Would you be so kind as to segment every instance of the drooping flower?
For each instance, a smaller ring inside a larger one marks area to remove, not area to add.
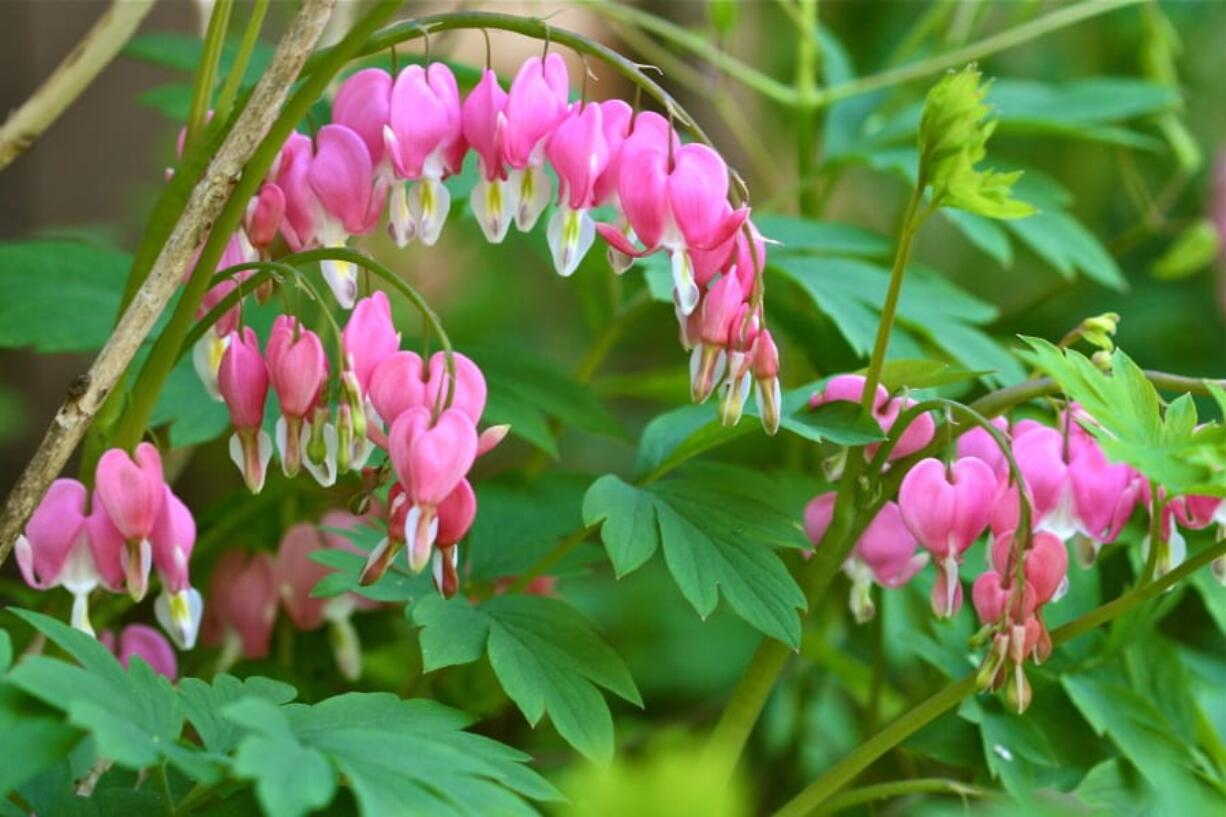
[[[713,283],[703,299],[701,304],[698,342],[691,354],[690,370],[691,378],[691,397],[696,402],[703,402],[723,378],[727,367],[727,348],[744,300],[744,296],[738,278],[734,276],[723,276]]]
[[[605,136],[601,103],[589,103],[576,107],[556,128],[547,143],[547,156],[559,180],[558,205],[548,225],[547,234],[556,272],[565,277],[572,275],[595,240],[595,225],[588,212],[595,206],[595,184],[609,162],[609,149]]]
[[[755,385],[755,395],[762,424],[768,434],[776,434],[780,425],[782,396],[780,382],[778,376],[779,369],[778,350],[769,330],[764,329],[757,334],[754,342],[751,367]]]
[[[194,647],[203,611],[203,601],[199,592],[189,584],[189,562],[196,538],[196,528],[193,516],[187,507],[168,487],[164,487],[164,494],[157,521],[151,536],[153,562],[161,579],[163,590],[155,601],[155,614],[159,623],[180,649],[189,650]]]
[[[956,460],[948,469],[940,460],[929,458],[917,463],[905,476],[900,487],[898,502],[903,521],[922,546],[930,553],[937,566],[938,576],[933,588],[932,603],[934,612],[941,617],[951,617],[960,607],[962,595],[958,574],[963,554],[988,526],[992,511],[992,501],[997,489],[997,478],[982,460],[970,457]]]
[[[332,105],[332,122],[348,127],[361,138],[367,149],[376,174],[385,173],[390,169],[390,162],[385,162],[385,146],[384,129],[389,121],[392,92],[394,81],[388,72],[380,68],[368,68],[356,72],[346,79],[339,88]]]
[[[502,243],[513,218],[517,201],[515,197],[518,189],[507,184],[508,177],[504,158],[505,114],[507,96],[493,71],[486,67],[481,79],[462,103],[462,128],[464,139],[478,155],[479,178],[470,195],[470,207],[488,242]]]
[[[97,585],[106,583],[96,564],[90,541],[85,510],[87,492],[84,485],[74,479],[56,479],[27,523],[24,533],[18,537],[14,551],[23,578],[29,586],[41,590],[62,586],[73,595],[71,622],[75,628],[93,634],[88,615],[88,596]]]
[[[681,314],[689,316],[696,307],[701,295],[695,276],[690,250],[712,250],[731,239],[749,215],[746,208],[733,211],[727,206],[728,169],[720,155],[705,145],[690,143],[672,151],[667,139],[663,145],[648,131],[641,138],[637,131],[626,140],[621,149],[618,191],[620,203],[630,227],[644,248],[637,249],[621,231],[610,225],[598,225],[597,229],[610,245],[629,256],[640,257],[662,249],[670,253],[675,299]]]
[[[130,624],[121,630],[117,639],[112,631],[108,630],[99,633],[99,641],[111,651],[125,668],[129,667],[133,658],[138,657],[145,661],[151,669],[173,682],[178,678],[178,663],[174,649],[164,636],[154,628],[141,624]]]
[[[231,459],[240,470],[249,489],[256,494],[262,490],[272,450],[272,441],[262,427],[269,382],[268,371],[260,351],[258,337],[250,327],[245,327],[241,334],[235,332],[229,340],[218,374],[218,387],[226,403],[235,431],[230,437],[229,450]]]
[[[438,526],[433,557],[433,575],[436,587],[445,598],[451,598],[459,590],[459,578],[456,570],[458,563],[458,543],[466,536],[474,521],[477,508],[476,494],[467,479],[462,479],[438,508]]]
[[[392,186],[389,228],[398,245],[402,247],[418,236],[427,247],[435,244],[449,211],[451,196],[441,180],[452,174],[459,172],[467,146],[464,140],[460,96],[454,75],[446,64],[435,62],[426,67],[411,64],[401,71],[392,89],[388,119],[383,131],[385,145],[397,178],[416,182],[406,194],[406,186],[400,182]]]
[[[164,497],[164,481],[160,455],[152,444],[146,442],[138,445],[134,458],[118,447],[106,451],[99,460],[97,468],[95,498],[105,509],[110,519],[125,541],[121,556],[128,592],[136,600],[142,599],[147,591],[149,574],[152,562],[152,546],[150,541]]]
[[[511,84],[503,113],[502,134],[503,159],[511,169],[508,181],[513,192],[515,224],[522,233],[531,230],[550,198],[550,181],[543,169],[546,141],[569,111],[569,80],[565,61],[555,52],[543,57],[529,58],[522,64]]]
[[[220,646],[223,651],[218,665],[221,672],[227,669],[241,657],[256,661],[267,656],[278,602],[272,558],[268,553],[259,553],[249,557],[240,550],[228,550],[214,568],[202,635],[204,643],[210,646]]]
[[[271,386],[278,398],[282,416],[276,425],[276,442],[284,473],[291,477],[297,475],[302,464],[302,451],[310,439],[312,420],[308,419],[318,404],[328,376],[328,364],[322,343],[315,333],[305,328],[293,316],[281,315],[274,322],[266,347],[265,361]],[[335,455],[335,432],[333,428],[332,445],[333,463]]]

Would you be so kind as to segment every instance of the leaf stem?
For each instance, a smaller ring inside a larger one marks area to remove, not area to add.
[[[257,44],[269,4],[269,0],[255,0],[236,56],[214,106],[216,117],[223,122],[227,120],[244,78],[252,54]]]
[[[983,39],[970,45],[914,63],[856,79],[828,88],[819,94],[818,105],[825,106],[855,96],[924,78],[933,74],[979,60],[990,55],[1012,48],[1057,30],[1096,16],[1147,1],[1143,0],[1084,0],[1079,3],[1062,7],[1044,16]]]
[[[774,817],[805,817],[829,802],[838,791],[888,751],[956,705],[975,691],[976,681],[974,672],[945,687],[885,727],[855,749],[776,812]],[[1205,548],[1168,574],[1148,584],[1139,587],[1052,631],[1053,645],[1061,645],[1124,614],[1136,606],[1157,596],[1197,570],[1226,553],[1226,540]]]
[[[535,563],[526,571],[518,575],[506,591],[510,594],[520,593],[527,589],[532,582],[562,561],[565,557],[586,539],[598,526],[580,528],[566,536],[552,549]]]
[[[816,815],[832,814],[858,805],[915,794],[942,794],[955,795],[964,799],[968,797],[989,798],[996,796],[995,791],[948,778],[919,778],[915,779],[894,781],[866,786],[847,791],[833,797],[811,814]]]
[[[819,70],[820,54],[815,34],[818,23],[818,0],[800,0],[798,9],[797,58],[795,101],[793,105],[797,147],[798,204],[800,213],[807,218],[816,218],[819,213],[819,198],[815,186],[816,176],[818,132],[817,78]]]
[[[205,127],[210,108],[220,60],[233,6],[233,0],[218,0],[212,9],[205,37],[202,55],[195,74],[193,92],[186,127],[184,149],[193,144]]]

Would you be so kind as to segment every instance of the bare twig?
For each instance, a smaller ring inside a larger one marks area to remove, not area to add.
[[[273,59],[231,131],[206,170],[148,276],[87,373],[74,382],[66,399],[0,513],[0,564],[8,556],[22,527],[52,480],[58,475],[110,392],[114,388],[171,297],[240,178],[241,172],[276,118],[304,64],[329,19],[336,0],[305,0],[279,45]]]
[[[110,7],[30,98],[12,113],[0,129],[0,169],[4,168],[33,144],[36,140],[82,92],[115,56],[135,31],[152,7],[154,0],[115,0]]]

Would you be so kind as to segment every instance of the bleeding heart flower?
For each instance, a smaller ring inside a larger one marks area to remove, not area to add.
[[[1033,502],[1033,524],[1036,529],[1049,530],[1062,539],[1069,539],[1079,528],[1075,506],[1074,492],[1065,455],[1065,435],[1053,428],[1039,425],[1015,434],[1012,448],[1014,456]]]
[[[302,462],[301,450],[303,437],[309,436],[309,423],[303,421],[317,406],[328,377],[328,364],[322,343],[315,333],[305,328],[292,316],[282,315],[275,320],[267,342],[265,359],[270,383],[278,398],[282,415],[276,426],[276,441],[285,474],[292,477],[298,473]]]
[[[734,276],[723,276],[713,283],[701,302],[699,330],[699,342],[692,351],[690,364],[691,386],[691,397],[696,402],[703,402],[723,378],[727,367],[727,348],[744,299],[739,280]]]
[[[484,376],[476,363],[466,356],[458,352],[453,352],[456,375],[454,387],[450,386],[451,380],[446,367],[446,355],[442,352],[435,352],[429,362],[429,374],[426,385],[425,395],[428,406],[443,405],[441,399],[445,396],[439,393],[446,389],[451,388],[451,407],[460,410],[468,416],[474,425],[479,423],[484,410],[487,396],[487,388]]]
[[[385,70],[378,68],[367,68],[354,73],[341,84],[333,102],[331,116],[332,122],[348,127],[361,138],[367,149],[372,163],[377,168],[385,167],[384,130],[389,121],[393,83],[391,75]]]
[[[633,231],[622,210],[618,191],[625,143],[631,134],[636,134],[639,142],[654,140],[666,151],[680,147],[680,141],[672,131],[667,119],[653,112],[645,111],[634,114],[630,106],[620,100],[601,102],[603,131],[609,155],[608,163],[596,181],[593,191],[596,206],[612,206],[618,212],[613,228],[628,242],[635,243]],[[610,244],[608,248],[608,260],[615,273],[621,274],[632,265],[634,259]]]
[[[757,334],[754,341],[751,367],[755,384],[755,395],[762,424],[768,434],[774,435],[780,426],[782,394],[778,374],[779,370],[778,349],[769,330],[764,329]]]
[[[959,436],[956,449],[958,458],[975,457],[982,460],[991,467],[1000,481],[1008,475],[1008,462],[996,441],[986,429],[976,426]],[[1009,430],[1007,420],[1002,417],[996,417],[990,423],[1006,435]]]
[[[929,458],[917,463],[905,476],[899,490],[899,505],[904,522],[937,563],[938,579],[933,592],[933,609],[938,616],[949,617],[957,611],[961,598],[961,589],[957,579],[962,555],[987,527],[992,511],[992,501],[997,489],[996,477],[982,460],[968,457],[955,461],[948,469],[940,460]]]
[[[475,518],[477,507],[476,497],[469,480],[463,479],[438,508],[438,528],[433,557],[433,575],[436,587],[444,598],[451,598],[459,591],[459,580],[456,568],[458,564],[458,544],[468,532]]]
[[[249,558],[240,550],[229,550],[220,559],[213,571],[209,601],[202,634],[205,645],[223,647],[218,671],[225,671],[241,657],[256,660],[267,657],[278,602],[272,558],[268,553],[258,553]]]
[[[609,162],[609,148],[604,135],[602,105],[596,102],[578,106],[559,124],[548,141],[547,154],[559,181],[559,206],[549,222],[547,234],[556,271],[565,278],[573,274],[595,240],[595,225],[588,212],[595,206],[595,184]]]
[[[420,180],[406,195],[406,185],[393,185],[389,228],[398,245],[404,247],[416,235],[429,247],[436,242],[449,211],[450,194],[440,180],[459,171],[468,145],[464,140],[461,102],[456,81],[449,67],[442,63],[432,63],[424,69],[418,65],[410,65],[401,71],[392,90],[388,121],[382,133],[397,179]]]
[[[161,460],[156,448],[149,443],[142,443],[137,447],[134,459],[121,449],[116,448],[106,451],[99,460],[96,475],[96,496],[127,544],[121,555],[128,591],[135,601],[142,599],[147,590],[152,555],[150,540],[164,496],[164,482]]]
[[[670,255],[674,285],[674,298],[682,315],[690,315],[698,304],[700,293],[695,277],[690,250],[712,250],[731,239],[749,215],[747,208],[733,211],[727,206],[728,170],[722,158],[707,146],[691,143],[671,151],[667,139],[663,147],[650,132],[641,138],[636,130],[622,145],[618,193],[621,206],[630,227],[644,248],[637,250],[624,233],[609,225],[597,225],[597,229],[610,245],[629,256],[640,257],[664,248]]]
[[[269,380],[266,364],[260,351],[258,337],[250,327],[244,327],[242,334],[234,333],[229,339],[218,373],[218,386],[229,411],[232,423],[236,429],[229,442],[229,452],[232,460],[243,475],[248,488],[254,493],[259,493],[264,485],[267,467],[272,451],[272,441],[262,427]]]
[[[200,593],[190,586],[189,562],[196,538],[196,526],[190,510],[168,487],[163,487],[164,494],[159,514],[151,538],[153,562],[158,571],[164,589],[155,602],[155,614],[160,624],[180,649],[191,650],[195,644],[203,611],[203,603]]]
[[[355,374],[363,394],[369,390],[371,377],[375,369],[382,361],[398,351],[401,337],[393,322],[390,301],[383,291],[377,291],[357,302],[342,333],[342,344],[347,364]]]
[[[531,230],[550,198],[550,181],[543,169],[546,142],[568,112],[569,79],[565,61],[556,53],[550,53],[545,58],[536,57],[525,60],[511,84],[503,113],[502,132],[503,159],[512,168],[509,179],[513,199],[516,227],[523,232]]]
[[[177,659],[174,649],[162,634],[152,627],[140,624],[130,624],[121,631],[117,642],[113,632],[108,630],[99,634],[99,639],[116,657],[123,667],[130,667],[133,657],[140,657],[152,669],[172,682],[176,680],[178,673]]]
[[[400,415],[412,408],[428,406],[423,361],[417,353],[410,351],[397,351],[383,359],[372,371],[369,383],[369,397],[380,422],[389,427]],[[374,428],[367,430],[374,435]]]
[[[14,551],[23,578],[30,587],[41,590],[59,586],[69,591],[74,597],[71,622],[75,628],[93,634],[88,615],[88,596],[96,586],[105,582],[96,564],[89,537],[85,507],[87,492],[85,486],[73,479],[58,479],[53,482],[27,523],[24,533],[18,537]]]
[[[264,254],[275,239],[285,215],[286,202],[284,192],[275,183],[264,183],[255,197],[251,199],[246,210],[243,222],[244,235],[251,246],[260,254]]]
[[[505,133],[507,96],[493,71],[486,67],[480,80],[462,103],[462,131],[465,140],[478,155],[479,178],[470,195],[470,206],[488,242],[499,243],[504,239],[516,208],[516,194],[519,188],[508,186],[503,147]]]

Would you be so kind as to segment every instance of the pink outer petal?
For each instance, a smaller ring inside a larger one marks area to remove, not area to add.
[[[392,95],[393,79],[387,71],[377,68],[370,68],[356,72],[341,85],[332,106],[332,119],[334,123],[347,126],[359,135],[366,146],[373,164],[377,166],[383,157],[383,126],[389,122],[389,108]]]
[[[401,411],[391,423],[387,437],[388,455],[397,474],[399,484],[408,492],[413,473],[413,444],[416,438],[429,427],[431,411],[420,404]],[[408,504],[412,504],[412,496]]]
[[[432,63],[427,70],[418,65],[410,65],[401,71],[392,90],[389,125],[396,137],[400,155],[393,154],[392,161],[398,176],[405,179],[421,178],[427,158],[436,151],[462,138],[462,126],[459,96],[454,77],[446,64]]]
[[[73,479],[60,478],[54,481],[26,525],[25,534],[30,546],[30,551],[18,550],[17,555],[23,577],[30,586],[41,589],[51,586],[59,576],[69,555],[84,530],[85,522],[84,510],[87,493],[83,484]]]
[[[177,678],[178,668],[175,650],[170,643],[158,630],[143,624],[131,624],[124,628],[119,637],[116,651],[118,660],[123,666],[128,667],[134,656],[139,656],[155,671],[172,681]]]
[[[1003,477],[1008,472],[1008,465],[1003,453],[990,434],[984,428],[976,427],[958,437],[957,450],[958,457],[976,457],[988,464],[999,477]],[[1008,430],[1008,421],[1004,418],[998,417],[992,420],[992,425],[1001,431],[1007,434]]]
[[[596,181],[608,163],[609,149],[604,137],[601,105],[592,103],[577,108],[561,122],[548,141],[547,155],[559,179],[559,199],[575,210],[591,208],[594,204],[594,188]]]
[[[915,465],[904,478],[899,490],[898,502],[904,522],[919,542],[939,560],[949,555],[952,547],[951,536],[957,511],[957,499],[954,488],[947,481],[944,462],[933,458],[927,458]]]
[[[249,558],[240,550],[230,550],[225,553],[215,567],[212,578],[210,597],[206,607],[202,635],[204,643],[211,646],[219,645],[228,631],[240,636],[244,657],[251,660],[267,657],[278,601],[272,556],[267,553],[258,553]]]
[[[477,432],[473,421],[462,411],[452,408],[442,412],[432,427],[422,429],[411,441],[408,474],[404,474],[397,468],[402,477],[407,476],[406,492],[415,505],[437,507],[452,491],[469,471],[475,459],[477,446]],[[393,427],[392,436],[396,435],[397,428]]]
[[[806,506],[804,513],[804,527],[806,534],[816,548],[820,544],[832,520],[836,496],[835,492],[828,492],[814,497]]]
[[[306,631],[316,629],[323,621],[323,613],[326,600],[310,596],[316,584],[332,572],[329,568],[312,560],[310,554],[323,548],[324,544],[319,532],[314,525],[305,522],[294,525],[285,532],[280,542],[274,565],[277,593],[296,628]]]
[[[233,425],[237,428],[258,428],[263,420],[269,381],[264,359],[260,352],[258,338],[251,327],[244,327],[242,334],[233,334],[220,363],[218,374],[218,389],[227,405]]]
[[[711,240],[721,223],[723,206],[726,202],[728,189],[727,166],[717,152],[705,145],[692,143],[683,146],[675,152],[673,168],[668,178],[668,203],[675,223],[689,246],[711,247],[723,242]]]
[[[656,250],[669,225],[669,210],[667,162],[667,153],[656,145],[631,137],[623,146],[618,192],[622,210],[630,226],[647,251]],[[609,235],[602,229],[601,234],[612,243]]]
[[[809,408],[816,408],[829,402],[840,401],[857,403],[861,401],[866,383],[866,378],[860,375],[845,374],[832,377],[823,387],[821,391],[814,394],[809,401]],[[874,403],[874,412],[879,413],[889,401],[889,395],[885,387],[879,384],[876,389]]]
[[[957,501],[952,527],[952,531],[959,553],[965,551],[987,528],[992,513],[992,501],[996,492],[998,483],[995,475],[987,464],[976,458],[964,458],[956,461],[951,468],[953,485]]]
[[[635,247],[623,233],[612,225],[598,222],[595,226],[598,233],[612,248],[624,254],[634,258],[640,258],[655,252],[657,248],[643,249]]]
[[[1056,507],[1068,485],[1068,470],[1063,457],[1063,435],[1054,428],[1040,426],[1015,437],[1013,445],[1014,456],[1025,480],[1029,492],[1034,499],[1035,523],[1039,521]]]
[[[291,134],[281,151],[276,183],[283,193],[285,200],[285,216],[281,226],[282,231],[291,249],[298,251],[317,245],[320,222],[321,206],[308,180],[308,175],[312,164],[313,148],[310,138],[296,132]]]
[[[487,181],[506,178],[503,156],[502,138],[503,134],[502,118],[507,102],[507,94],[501,87],[495,73],[487,68],[483,73],[481,79],[462,104],[462,132],[464,139],[479,155],[484,176]]]
[[[172,593],[180,592],[189,588],[189,561],[196,539],[196,527],[193,515],[187,507],[167,486],[164,490],[164,495],[157,521],[150,539],[152,546],[152,558],[166,589]]]
[[[361,300],[356,304],[342,333],[343,346],[364,393],[368,391],[371,377],[378,364],[398,350],[400,343],[400,335],[396,330],[392,318],[390,302],[385,292],[377,291],[370,296]]]
[[[620,171],[620,154],[621,148],[629,134],[634,112],[627,103],[621,100],[614,99],[599,103],[602,111],[602,128],[608,155],[608,160],[604,169],[596,180],[593,189],[594,205],[599,206],[610,203],[617,193],[618,176]]]
[[[365,233],[375,225],[370,214],[378,215],[372,204],[373,167],[369,151],[356,132],[342,125],[330,124],[321,128],[316,138],[316,154],[308,173],[309,184],[327,212],[339,221],[350,234]]]
[[[125,546],[124,537],[115,526],[95,491],[94,495],[92,511],[86,522],[90,550],[95,568],[102,579],[104,585],[113,592],[119,592],[126,582],[126,578],[122,560],[122,553]]]
[[[378,364],[370,375],[369,394],[371,401],[383,422],[390,426],[402,414],[410,409],[427,406],[425,379],[423,362],[417,353],[409,351],[399,351],[390,355]]]
[[[995,624],[1001,619],[1007,606],[1008,592],[1004,588],[1001,574],[992,569],[980,575],[973,584],[972,593],[972,601],[981,623],[985,624]]]
[[[1068,553],[1065,545],[1059,538],[1048,532],[1040,531],[1033,535],[1030,548],[1026,554],[1024,570],[1027,582],[1034,590],[1038,604],[1044,604],[1051,600],[1067,576],[1068,562]]]
[[[469,357],[457,352],[453,353],[456,372],[456,383],[452,396],[451,406],[462,411],[470,418],[474,425],[480,422],[487,398],[487,388],[485,378],[479,367]],[[446,356],[442,351],[434,353],[429,362],[429,374],[426,386],[425,397],[428,405],[432,407],[440,398],[440,393],[446,386],[450,379],[446,369]]]
[[[524,62],[512,83],[506,103],[506,128],[503,148],[504,158],[512,168],[523,168],[527,166],[537,145],[552,131],[566,114],[568,107],[568,76],[564,60],[555,52],[547,55],[543,60],[538,57],[529,59]]]
[[[328,376],[328,364],[321,340],[313,331],[302,329],[295,319],[288,316],[281,316],[275,321],[266,348],[266,362],[270,383],[278,398],[283,414],[288,417],[304,417],[315,407]]]
[[[921,565],[913,559],[917,549],[917,542],[904,523],[898,505],[888,501],[865,530],[856,546],[856,554],[871,568],[878,583],[888,587],[898,587],[910,579]]]
[[[98,463],[96,476],[97,494],[114,524],[127,540],[147,539],[152,531],[163,497],[163,477],[161,461],[156,448],[148,443],[142,443],[137,447],[135,461],[122,449],[114,448],[104,453]]]
[[[907,457],[925,448],[932,440],[935,433],[935,421],[930,413],[924,413],[911,421],[888,456],[891,461]],[[892,401],[898,408],[893,412],[895,416],[903,411],[915,405],[915,401],[909,398]]]
[[[438,509],[438,518],[439,524],[435,546],[446,547],[457,544],[467,534],[473,523],[477,510],[477,500],[472,487],[467,479],[462,479],[441,504]]]

